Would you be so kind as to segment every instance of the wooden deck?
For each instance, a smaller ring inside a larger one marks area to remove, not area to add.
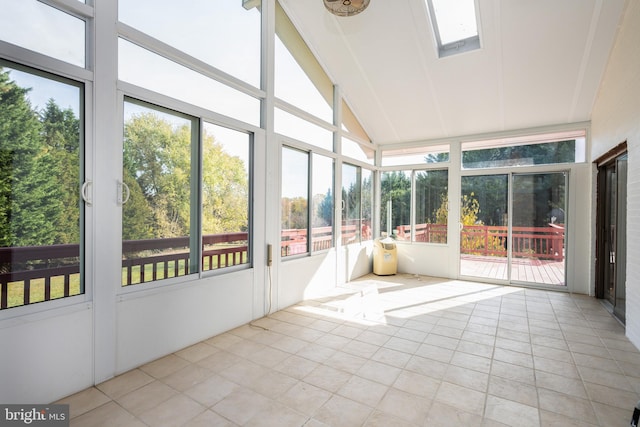
[[[546,285],[565,286],[565,267],[564,262],[560,261],[543,260],[526,258],[514,258],[512,261],[511,276],[511,281],[533,283]],[[507,273],[507,257],[499,257],[468,255],[463,254],[461,257],[461,275],[466,276],[489,278],[500,280],[509,280]]]

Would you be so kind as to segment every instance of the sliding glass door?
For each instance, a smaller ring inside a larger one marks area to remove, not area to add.
[[[534,173],[462,176],[460,255],[460,275],[513,283],[532,284],[546,286],[564,286],[566,267],[566,203],[568,172],[551,172],[547,173]]]

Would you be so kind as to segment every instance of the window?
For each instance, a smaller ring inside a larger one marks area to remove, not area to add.
[[[123,81],[181,100],[254,125],[259,127],[260,119],[260,100],[177,63],[167,59],[151,51],[120,38],[118,50],[119,58],[118,78]]]
[[[448,191],[448,170],[437,170],[391,171],[383,172],[381,179],[381,221],[380,228],[382,237],[391,237],[398,240],[431,243],[447,243]]]
[[[128,201],[123,206],[122,242],[123,248],[123,266],[122,285],[128,285],[153,281],[190,274],[198,271],[198,251],[195,243],[198,235],[197,200],[197,170],[194,164],[197,158],[198,122],[196,118],[132,100],[126,100],[124,109],[123,181],[129,189]]]
[[[307,236],[309,218],[308,205],[309,153],[283,146],[282,153],[281,212],[281,253],[282,257],[309,252]]]
[[[118,6],[119,20],[214,67],[242,80],[256,87],[260,87],[260,0],[247,1],[212,1],[184,0],[177,2],[170,0],[120,0]]]
[[[0,40],[8,42],[52,57],[80,67],[85,67],[85,21],[37,0],[22,0],[18,1],[6,0],[0,0],[0,8],[2,12],[0,16]]]
[[[462,143],[462,169],[469,169],[528,166],[544,164],[571,163],[585,162],[585,150],[586,140],[584,131],[572,131],[543,135],[538,135]]]
[[[415,226],[413,236],[413,241],[435,243],[447,243],[448,203],[448,170],[415,171],[415,192],[414,196],[415,212]]]
[[[372,171],[345,163],[342,169],[342,244],[345,245],[370,240],[372,239],[372,206],[373,202],[372,179]]]
[[[82,157],[83,149],[83,86],[70,80],[6,62],[0,60],[0,307],[4,309],[83,294],[84,287],[81,269],[83,254],[83,209],[79,196],[80,185],[84,178]]]
[[[444,145],[428,146],[424,146],[412,148],[405,148],[383,149],[382,154],[382,166],[402,166],[415,164],[436,163],[449,162],[450,145],[446,144]]]
[[[359,143],[351,139],[342,136],[342,154],[349,157],[371,165],[375,164],[375,149],[372,144]]]
[[[428,8],[438,48],[438,54],[440,58],[480,48],[480,44],[475,5],[475,0],[425,0]]]
[[[410,240],[410,226],[411,222],[410,218],[411,200],[411,171],[390,171],[382,173],[381,182],[381,199],[380,228],[382,237],[392,237],[401,240]]]
[[[314,251],[330,248],[334,246],[333,238],[334,196],[333,192],[334,184],[334,162],[331,158],[314,153],[312,155],[313,167],[312,180],[312,208],[311,212],[312,224],[312,234],[311,243]]]
[[[202,137],[202,228],[203,240],[202,269],[205,271],[249,263],[249,235],[250,166],[251,135],[224,127],[205,122]]]

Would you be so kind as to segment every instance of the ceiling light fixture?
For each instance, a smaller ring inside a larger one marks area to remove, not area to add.
[[[323,0],[326,8],[328,10],[335,15],[340,16],[352,16],[358,14],[367,8],[371,0]]]

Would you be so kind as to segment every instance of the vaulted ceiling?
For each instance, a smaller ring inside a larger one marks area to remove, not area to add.
[[[325,10],[322,0],[280,0],[283,7],[333,81],[340,86],[352,109],[374,142],[381,144],[438,139],[585,121],[589,118],[627,0],[478,0],[481,49],[439,59],[431,25],[424,0],[372,0],[365,12],[349,17],[335,17]]]

